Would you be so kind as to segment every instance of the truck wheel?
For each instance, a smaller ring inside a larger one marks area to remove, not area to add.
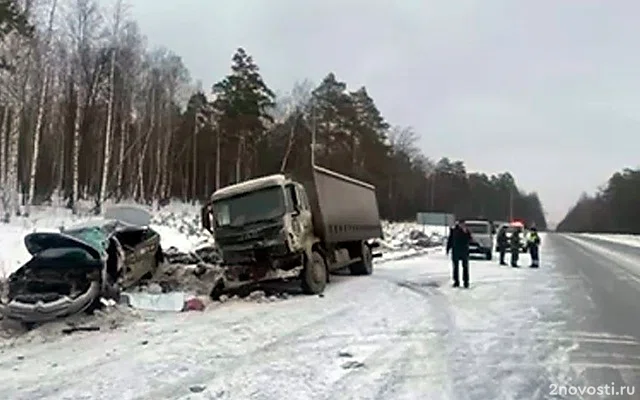
[[[319,294],[323,292],[327,283],[327,270],[325,260],[319,252],[313,251],[310,257],[306,260],[306,264],[302,272],[301,283],[302,289],[305,294]]]
[[[371,249],[364,241],[361,244],[361,252],[360,250],[361,261],[359,261],[350,266],[349,268],[352,275],[371,275],[373,271],[373,258],[372,254]]]

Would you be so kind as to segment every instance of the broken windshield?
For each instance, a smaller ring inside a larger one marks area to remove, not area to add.
[[[279,217],[283,215],[285,210],[283,190],[281,186],[276,186],[247,193],[237,196],[217,201],[213,203],[215,221],[217,226],[241,226],[250,223]]]

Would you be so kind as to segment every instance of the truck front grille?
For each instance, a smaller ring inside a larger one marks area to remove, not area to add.
[[[222,246],[229,245],[244,244],[248,244],[259,241],[272,239],[278,236],[282,228],[283,227],[279,225],[252,230],[247,230],[226,234],[223,236],[217,238],[218,244]]]

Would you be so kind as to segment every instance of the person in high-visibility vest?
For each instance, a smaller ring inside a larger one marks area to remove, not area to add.
[[[530,268],[539,268],[539,247],[541,243],[541,240],[536,228],[537,227],[531,227],[527,240],[527,243],[531,258],[531,263]]]

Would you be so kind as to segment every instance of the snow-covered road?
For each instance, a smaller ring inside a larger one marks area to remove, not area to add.
[[[110,331],[79,333],[46,342],[0,346],[0,399],[120,399],[416,399],[527,399],[550,398],[551,385],[606,384],[611,382],[585,381],[584,369],[597,368],[581,350],[585,343],[601,344],[600,352],[620,354],[619,346],[638,347],[635,337],[590,330],[582,333],[574,322],[594,311],[588,301],[573,303],[586,290],[579,274],[569,272],[558,259],[567,256],[566,239],[544,237],[542,269],[499,267],[496,262],[472,261],[472,289],[455,289],[450,286],[449,263],[442,252],[378,264],[372,277],[334,276],[323,297],[294,296],[286,300],[265,303],[231,302],[202,313],[163,314]]]

